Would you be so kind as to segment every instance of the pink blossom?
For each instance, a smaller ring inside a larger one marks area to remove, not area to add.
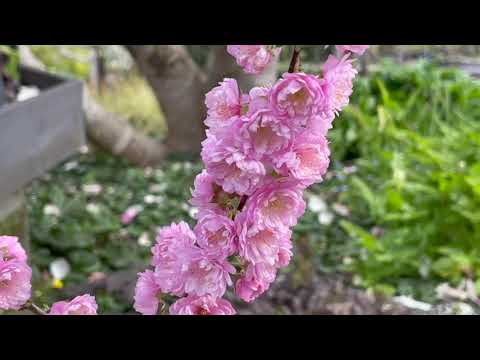
[[[349,102],[349,98],[353,91],[353,81],[357,74],[357,71],[353,68],[351,59],[349,59],[349,54],[347,54],[340,59],[338,59],[334,56],[330,55],[323,67],[324,78],[322,82],[322,88],[328,99],[329,107],[330,110],[337,112],[341,111]]]
[[[155,281],[159,286],[162,292],[169,293],[178,296],[182,296],[185,291],[185,286],[186,278],[189,268],[197,249],[194,245],[196,240],[195,235],[186,223],[183,221],[177,224],[173,223],[169,226],[163,227],[159,232],[156,245],[152,249],[153,257],[152,264],[155,268],[154,274],[155,276]]]
[[[226,78],[216,87],[206,94],[206,98],[205,103],[207,107],[208,116],[204,123],[210,127],[216,127],[228,125],[231,118],[241,115],[242,103],[242,97],[237,83],[235,79]]]
[[[195,179],[194,184],[194,188],[190,202],[194,206],[198,208],[198,212],[195,217],[199,219],[203,217],[205,212],[209,212],[212,211],[220,215],[228,215],[229,211],[233,210],[232,206],[234,203],[239,201],[239,195],[224,192],[222,187],[216,184],[212,176],[204,169]]]
[[[268,265],[264,263],[260,263],[256,265],[250,264],[247,268],[245,275],[237,281],[235,289],[236,295],[241,299],[247,302],[251,302],[266,291],[270,286],[271,283],[275,280],[277,269],[273,266]]]
[[[359,55],[363,55],[365,51],[369,48],[369,45],[336,45],[337,50],[341,52],[342,53],[349,52],[354,53]]]
[[[291,151],[276,159],[275,167],[278,172],[284,176],[291,176],[295,179],[301,181],[305,186],[309,186],[316,182],[322,181],[325,174],[327,172],[330,160],[330,152],[327,139],[323,136],[310,133],[307,131],[296,139]]]
[[[208,172],[213,178],[217,184],[221,185],[224,191],[230,193],[235,193],[241,195],[248,195],[253,192],[262,180],[266,173],[263,163],[248,156],[242,149],[242,140],[240,135],[241,129],[250,119],[242,117],[226,130],[215,132],[208,131],[206,140],[202,142],[203,148],[201,154],[204,163]]]
[[[97,315],[98,306],[96,302],[95,297],[87,294],[86,295],[78,296],[71,301],[62,301],[54,303],[51,308],[49,315]]]
[[[227,286],[232,284],[230,276],[231,273],[235,273],[235,268],[228,262],[223,254],[212,254],[202,249],[197,248],[192,260],[187,266],[185,280],[185,294],[201,296],[208,294],[217,297],[223,296],[226,290]]]
[[[278,80],[273,86],[270,92],[269,99],[270,105],[274,114],[280,117],[289,119],[292,124],[305,126],[309,118],[321,111],[325,110],[327,105],[325,96],[321,87],[319,78],[317,76],[301,73],[285,73],[282,79]]]
[[[237,249],[237,242],[234,222],[230,218],[211,212],[206,211],[195,227],[194,231],[197,237],[197,244],[211,254],[227,257],[234,254]]]
[[[264,87],[255,87],[250,90],[249,95],[248,108],[247,115],[250,116],[261,110],[270,110],[269,103],[269,98],[270,88]]]
[[[5,261],[14,259],[23,262],[27,262],[27,256],[25,251],[21,245],[17,237],[7,236],[0,236],[0,259]]]
[[[290,145],[294,135],[293,131],[290,127],[283,123],[268,110],[260,110],[251,117],[251,121],[247,122],[243,125],[242,134],[243,138],[245,139],[243,143],[244,152],[248,154],[251,158],[262,161],[266,160],[264,156],[274,156],[280,152],[286,150]]]
[[[160,287],[155,283],[154,273],[150,270],[146,270],[145,272],[137,274],[140,275],[136,284],[134,300],[134,307],[136,311],[144,315],[155,315],[158,310],[159,300],[158,296],[160,292]]]
[[[127,225],[133,221],[142,210],[143,212],[143,207],[139,205],[135,205],[130,207],[122,214],[121,218],[121,222],[125,225]]]
[[[247,201],[243,211],[246,216],[246,222],[241,225],[248,228],[251,231],[257,231],[253,228],[265,229],[265,228],[276,231],[285,232],[291,227],[295,226],[299,218],[303,215],[306,205],[303,199],[303,187],[299,182],[288,179],[278,179],[267,183],[256,191]]]
[[[327,136],[328,131],[332,128],[333,121],[335,118],[335,113],[332,111],[324,111],[314,116],[309,120],[306,131],[307,131],[313,135]]]
[[[32,271],[25,261],[11,260],[5,261],[0,259],[0,309],[5,310],[18,310],[31,298],[31,283]]]
[[[220,298],[215,298],[209,295],[200,297],[191,295],[180,299],[170,306],[170,315],[234,315],[237,313],[232,306],[227,300]]]
[[[246,73],[253,74],[261,74],[275,56],[279,55],[281,48],[271,48],[266,45],[227,45],[227,52],[235,58],[238,65],[242,67]]]
[[[291,234],[291,230],[288,229],[282,232],[266,228],[260,229],[254,225],[248,227],[244,224],[248,223],[241,220],[239,221],[243,223],[239,230],[241,231],[239,234],[239,253],[242,258],[254,264],[263,263],[273,266],[284,263],[286,245],[290,240]]]

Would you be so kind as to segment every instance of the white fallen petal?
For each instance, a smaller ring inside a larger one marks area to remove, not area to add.
[[[142,233],[142,234],[138,239],[138,244],[141,246],[148,247],[152,245],[152,243],[149,237],[148,233]]]
[[[395,297],[393,300],[397,303],[406,307],[419,310],[426,312],[430,311],[432,309],[432,305],[424,302],[417,301],[410,297],[406,296],[398,296],[400,297]]]
[[[98,195],[102,190],[103,189],[101,185],[97,184],[86,184],[88,185],[83,185],[82,189],[83,191],[84,192],[89,195]]]
[[[56,216],[56,217],[60,216],[61,212],[59,208],[56,205],[48,204],[46,206],[45,204],[43,211],[44,215],[51,216]]]
[[[96,204],[92,203],[88,203],[86,207],[87,212],[88,212],[93,215],[98,215],[100,212],[100,206]]]
[[[320,197],[316,195],[312,195],[308,200],[308,206],[309,210],[315,213],[319,213],[327,210],[327,205],[324,200]]]
[[[318,220],[320,224],[328,226],[329,225],[333,222],[334,218],[334,214],[328,211],[324,211],[326,212],[321,212],[318,216]]]
[[[71,269],[70,265],[67,260],[63,258],[59,258],[50,263],[49,270],[54,279],[62,280],[63,279],[70,273]]]

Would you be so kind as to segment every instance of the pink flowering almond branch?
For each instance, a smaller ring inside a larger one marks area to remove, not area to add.
[[[160,301],[165,293],[178,298],[168,310],[171,315],[233,315],[237,311],[223,297],[230,286],[238,298],[246,302],[253,301],[267,290],[276,278],[278,270],[287,266],[292,256],[291,231],[305,211],[304,191],[307,187],[322,181],[330,162],[327,134],[335,118],[348,104],[357,72],[352,65],[352,54],[362,55],[368,45],[336,45],[342,57],[330,56],[324,65],[321,76],[299,72],[300,52],[295,46],[289,70],[270,87],[255,87],[247,94],[243,94],[235,79],[227,78],[206,94],[207,116],[205,120],[207,137],[202,143],[201,155],[205,168],[195,179],[190,203],[198,209],[196,216],[197,223],[192,230],[186,222],[173,223],[160,229],[152,253],[151,267],[139,274],[135,292],[134,308],[145,316],[158,314]],[[282,49],[270,45],[228,45],[227,50],[247,73],[259,75]]]
[[[97,305],[94,297],[89,295],[80,296],[69,302],[65,301],[54,303],[48,313],[35,304],[31,300],[31,285],[32,271],[28,263],[28,258],[25,251],[16,237],[8,236],[0,236],[0,310],[11,311],[17,311],[28,310],[37,315],[97,315]]]

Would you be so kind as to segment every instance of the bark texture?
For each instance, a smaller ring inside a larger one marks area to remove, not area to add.
[[[116,155],[125,157],[132,163],[141,166],[152,166],[160,164],[168,153],[167,145],[151,138],[136,130],[128,123],[127,119],[107,111],[93,100],[85,89],[84,100],[84,110],[86,115],[87,131],[88,137],[96,144]]]
[[[204,136],[203,120],[206,114],[204,103],[204,95],[206,91],[206,76],[193,60],[184,46],[180,45],[125,45],[133,57],[140,71],[145,77],[152,88],[166,118],[168,130],[166,144],[170,150],[177,152],[199,152]]]
[[[125,45],[134,59],[140,71],[150,84],[161,107],[167,119],[168,131],[167,146],[173,151],[198,152],[205,135],[205,129],[203,124],[206,114],[206,108],[204,102],[205,94],[225,77],[236,78],[243,92],[248,92],[252,87],[271,85],[274,81],[277,69],[277,60],[273,61],[261,75],[248,75],[236,64],[234,58],[227,53],[225,45],[211,45],[208,63],[205,69],[201,69],[193,60],[185,47],[181,45]]]

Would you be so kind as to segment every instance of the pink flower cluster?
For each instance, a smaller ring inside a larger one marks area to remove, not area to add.
[[[308,186],[322,181],[329,165],[330,153],[326,136],[336,115],[348,104],[356,72],[349,53],[339,58],[330,55],[323,69],[323,77],[302,73],[286,73],[271,88],[253,88],[248,94],[242,94],[235,79],[226,79],[206,95],[207,116],[205,123],[208,127],[201,154],[205,167],[195,180],[191,204],[198,208],[196,226],[191,230],[186,222],[175,223],[161,229],[153,249],[152,268],[140,274],[136,288],[134,308],[140,313],[152,315],[157,313],[162,293],[180,297],[170,308],[170,314],[234,314],[235,310],[228,301],[222,299],[228,287],[234,285],[236,297],[250,303],[267,290],[276,277],[277,271],[288,265],[292,256],[292,229],[305,211],[303,192]],[[229,46],[229,52],[237,58],[238,63],[249,71],[251,64],[263,64],[262,46]]]
[[[30,267],[27,263],[27,255],[20,243],[17,237],[7,236],[0,236],[0,310],[21,310],[31,297],[31,285],[32,271]],[[95,315],[97,310],[97,305],[93,296],[87,295],[76,297],[72,302],[57,302],[52,305],[49,315]]]
[[[268,45],[228,45],[227,48],[228,53],[234,57],[238,65],[242,67],[245,72],[251,74],[260,74],[269,64],[272,60],[274,58],[280,54],[281,48]]]
[[[25,251],[16,237],[6,236],[0,236],[0,310],[18,310],[31,298],[31,283],[32,271],[30,267],[27,263],[27,256]]]
[[[63,301],[57,302],[53,304],[48,315],[97,315],[97,308],[98,308],[95,297],[87,294],[74,298],[71,302]]]

